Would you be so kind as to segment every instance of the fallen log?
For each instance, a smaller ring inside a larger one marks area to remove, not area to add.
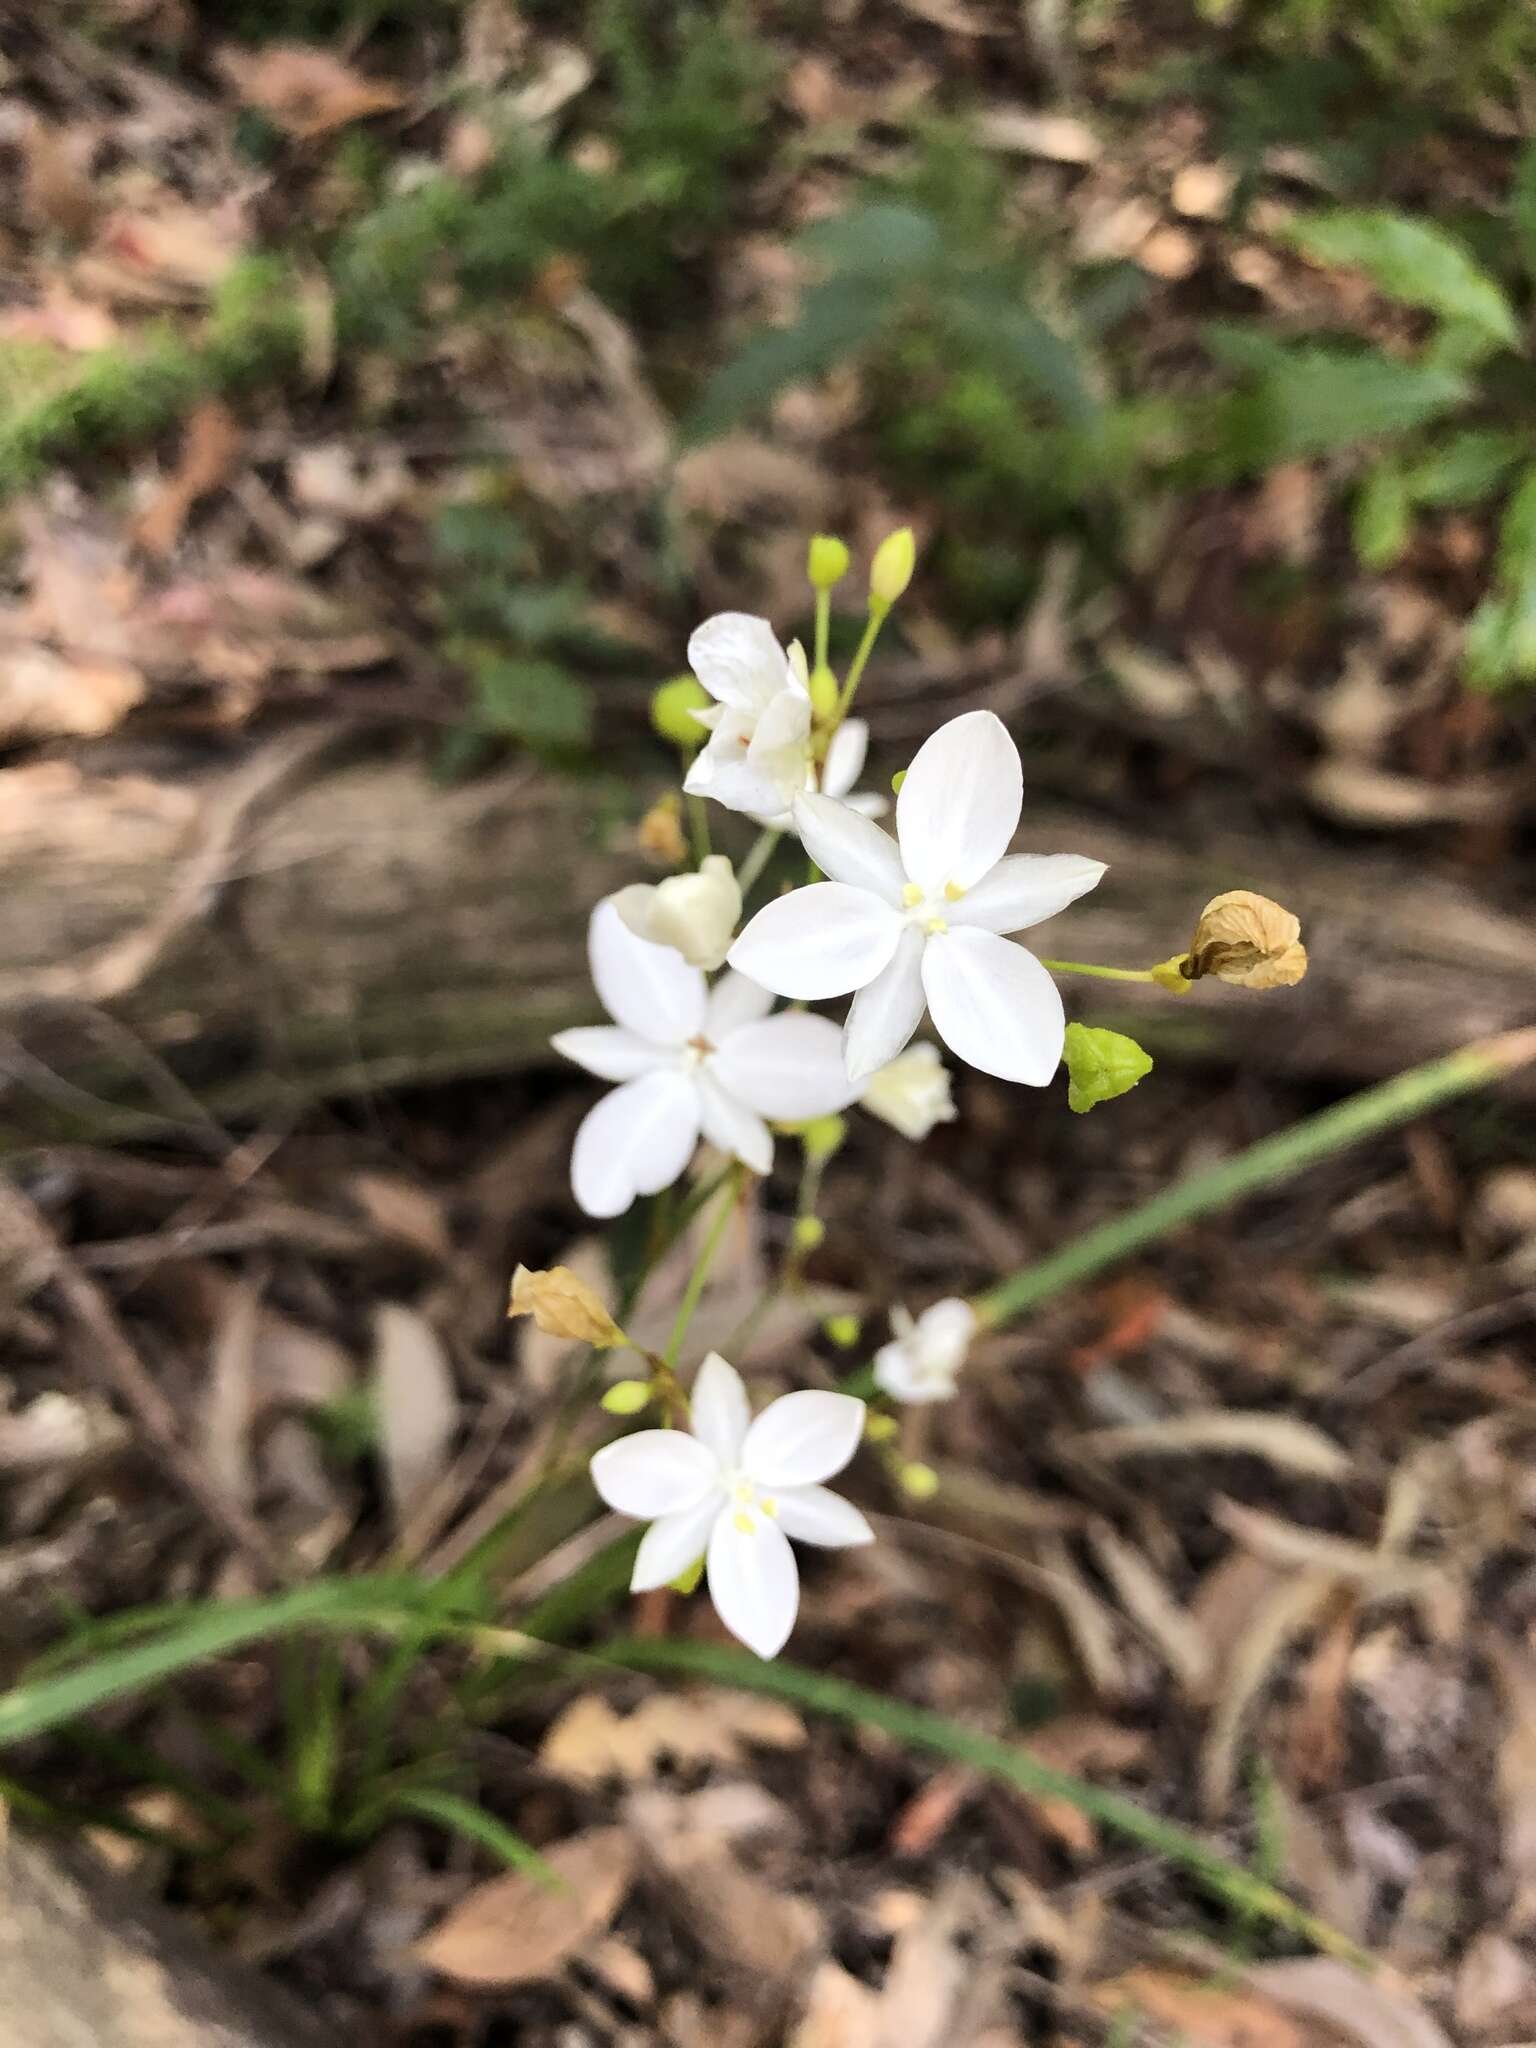
[[[546,1058],[549,1033],[595,1012],[582,949],[587,908],[603,893],[644,871],[626,838],[645,792],[633,782],[562,779],[529,764],[445,788],[416,753],[312,727],[216,767],[191,767],[181,752],[131,765],[35,763],[0,771],[0,1138],[10,1146],[269,1116],[324,1097],[524,1068]],[[1054,797],[1028,797],[1021,848],[1089,852],[1111,863],[1105,883],[1040,933],[1041,950],[1056,957],[1140,964],[1183,946],[1199,905],[1223,887],[1248,886],[1276,896],[1301,913],[1313,969],[1299,990],[1261,997],[1204,984],[1188,997],[1069,979],[1069,1004],[1094,1021],[1121,1025],[1167,1056],[1253,1063],[1273,1073],[1364,1081],[1536,1016],[1536,931],[1517,901],[1399,852],[1331,843],[1299,825],[1281,833],[1212,828],[1195,813],[1140,831]]]
[[[0,1843],[0,2035],[11,2048],[192,2048],[319,2048],[326,2036],[298,2007],[248,1967],[211,1949],[191,1928],[103,1871],[83,1851],[51,1850],[16,1833]]]

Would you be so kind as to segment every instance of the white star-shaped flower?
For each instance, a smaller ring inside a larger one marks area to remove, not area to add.
[[[780,830],[793,829],[791,807],[797,795],[810,791],[847,799],[864,765],[869,731],[862,720],[846,720],[836,729],[818,773],[812,742],[813,713],[802,650],[786,653],[766,620],[743,613],[722,613],[704,622],[690,637],[688,655],[695,676],[716,702],[710,710],[693,714],[710,732],[709,740],[690,766],[683,786],[688,793],[706,796]],[[883,799],[861,795],[851,799],[855,807],[874,816],[884,809]]]
[[[849,1464],[862,1434],[865,1403],[850,1396],[816,1390],[794,1391],[775,1400],[754,1420],[742,1378],[725,1359],[711,1352],[701,1367],[692,1390],[690,1430],[645,1430],[597,1451],[591,1462],[592,1481],[607,1506],[650,1524],[635,1560],[630,1589],[638,1593],[669,1584],[706,1555],[709,1596],[730,1633],[763,1658],[776,1656],[794,1627],[799,1595],[798,1571],[788,1539],[831,1548],[867,1544],[875,1538],[863,1514],[822,1484]]]
[[[874,1379],[880,1390],[907,1404],[928,1404],[952,1398],[976,1328],[976,1315],[969,1302],[950,1296],[934,1303],[915,1319],[900,1304],[891,1310],[891,1323],[896,1336],[875,1354]]]
[[[656,1193],[684,1172],[701,1135],[760,1175],[772,1168],[773,1143],[765,1118],[792,1123],[841,1110],[857,1092],[846,1073],[838,1031],[828,1020],[797,1011],[769,1017],[772,994],[740,974],[727,974],[710,990],[703,973],[671,947],[652,943],[631,932],[610,899],[598,904],[589,923],[588,954],[595,990],[614,1024],[565,1030],[550,1041],[557,1050],[593,1074],[619,1084],[586,1115],[576,1134],[571,1166],[574,1197],[587,1214],[604,1219],[623,1213],[638,1195]]]
[[[1049,1083],[1061,1059],[1066,1018],[1056,984],[1031,953],[1004,937],[1052,916],[1097,884],[1105,864],[1075,855],[1004,857],[1023,808],[1019,751],[1001,721],[990,711],[975,711],[946,722],[919,750],[899,790],[895,839],[854,810],[824,795],[803,795],[794,802],[795,825],[812,859],[833,879],[793,891],[757,912],[727,955],[732,965],[780,995],[812,1001],[857,991],[844,1027],[849,1076],[860,1085],[907,1045],[927,1007],[938,1036],[960,1059],[997,1077],[1037,1086]]]

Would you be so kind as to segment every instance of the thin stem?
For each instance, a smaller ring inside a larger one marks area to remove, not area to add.
[[[872,609],[853,659],[829,729],[835,731],[847,714],[887,612]]]
[[[703,797],[696,793],[689,792],[686,798],[695,863],[699,865],[711,854],[712,846],[706,808]]]
[[[750,849],[737,874],[737,881],[744,901],[764,870],[781,836],[779,829],[770,826],[764,828]]]
[[[827,665],[830,622],[831,593],[829,589],[818,589],[816,594],[815,617],[814,656],[813,668],[819,669]]]
[[[1124,982],[1154,983],[1156,978],[1150,970],[1135,970],[1095,964],[1047,959],[1041,959],[1039,963],[1053,973],[1071,973]]]
[[[670,1370],[675,1369],[680,1350],[737,1203],[740,1191],[740,1172],[732,1172],[728,1186],[697,1257],[680,1305],[664,1356],[664,1364]]]

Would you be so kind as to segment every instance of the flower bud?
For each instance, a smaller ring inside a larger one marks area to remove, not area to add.
[[[572,1270],[562,1265],[543,1271],[531,1271],[520,1264],[513,1275],[508,1316],[531,1315],[538,1329],[549,1335],[606,1349],[624,1345],[628,1341],[595,1292]]]
[[[875,552],[870,571],[869,600],[872,609],[887,610],[901,597],[909,585],[915,566],[915,537],[911,527],[903,527],[885,538]]]
[[[933,1043],[921,1040],[873,1074],[860,1098],[860,1105],[914,1142],[922,1141],[938,1123],[953,1121],[958,1114],[952,1101],[950,1075]]]
[[[731,945],[743,904],[730,859],[723,855],[707,855],[696,873],[676,874],[657,884],[633,883],[616,892],[611,899],[625,925],[640,938],[676,949],[689,964],[711,972],[721,966]]]
[[[818,590],[830,590],[846,575],[850,562],[849,550],[842,540],[830,535],[816,535],[809,541],[807,571],[810,583]]]
[[[794,1248],[799,1251],[809,1252],[818,1249],[825,1240],[826,1232],[825,1225],[819,1218],[807,1215],[798,1217],[794,1223],[792,1237]]]
[[[800,1136],[808,1161],[818,1165],[824,1164],[832,1158],[846,1139],[847,1129],[846,1119],[832,1112],[809,1120],[801,1127]]]
[[[840,689],[836,676],[828,665],[822,663],[808,677],[808,688],[814,713],[817,718],[824,721],[830,718],[835,711],[840,697]]]
[[[1231,890],[1212,899],[1201,913],[1188,955],[1179,963],[1183,976],[1192,982],[1209,974],[1234,985],[1259,990],[1295,985],[1306,975],[1307,954],[1300,940],[1300,924],[1295,915],[1271,900],[1247,890]]]
[[[827,1317],[822,1324],[824,1335],[839,1349],[850,1350],[860,1341],[862,1330],[862,1320],[852,1313],[842,1313]]]
[[[904,769],[895,772],[891,778],[892,794],[899,795],[907,776],[908,771]]]
[[[651,716],[653,727],[661,737],[688,752],[696,751],[705,741],[705,730],[692,714],[709,708],[712,700],[702,686],[690,675],[682,675],[660,686],[652,696]]]
[[[872,1409],[865,1414],[864,1435],[870,1441],[876,1443],[889,1442],[898,1432],[899,1426],[896,1416]]]
[[[1102,1027],[1091,1027],[1075,1021],[1066,1026],[1063,1057],[1069,1073],[1069,1108],[1076,1113],[1085,1113],[1101,1103],[1117,1098],[1138,1084],[1153,1067],[1152,1057],[1130,1036]]]
[[[629,1417],[639,1414],[650,1404],[653,1388],[646,1382],[634,1379],[617,1381],[605,1391],[601,1398],[601,1407],[609,1414],[620,1417]]]
[[[925,1502],[932,1499],[938,1491],[940,1483],[938,1475],[931,1466],[918,1462],[908,1462],[900,1468],[898,1479],[902,1492],[915,1502]]]

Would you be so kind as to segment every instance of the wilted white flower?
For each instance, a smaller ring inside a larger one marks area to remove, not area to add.
[[[907,1045],[927,1007],[940,1040],[969,1064],[1004,1079],[1045,1086],[1061,1061],[1065,1024],[1062,1000],[1050,975],[1028,951],[1003,937],[1049,918],[1095,885],[1105,871],[1102,863],[1074,855],[1004,857],[1022,809],[1022,770],[1016,745],[996,715],[980,710],[950,720],[921,746],[899,790],[896,839],[846,805],[823,795],[801,796],[794,804],[795,823],[809,854],[832,880],[793,891],[758,911],[727,955],[734,966],[779,994],[808,1001],[857,991],[844,1029],[850,1078],[863,1083]]]
[[[821,1484],[847,1466],[861,1440],[865,1403],[850,1396],[816,1390],[794,1391],[772,1402],[754,1421],[742,1378],[725,1359],[711,1352],[701,1367],[692,1392],[690,1430],[648,1430],[620,1439],[597,1452],[590,1464],[594,1485],[607,1506],[650,1524],[636,1555],[630,1588],[637,1593],[669,1584],[706,1555],[709,1595],[726,1628],[762,1658],[773,1657],[788,1639],[797,1613],[800,1580],[788,1538],[823,1547],[845,1547],[873,1542],[873,1531],[859,1510]]]
[[[765,1118],[794,1123],[846,1108],[855,1091],[846,1074],[837,1028],[825,1019],[799,1012],[769,1017],[772,995],[740,974],[727,974],[713,987],[671,947],[656,945],[630,931],[612,901],[603,901],[591,915],[587,946],[594,986],[614,1025],[566,1029],[550,1041],[557,1050],[594,1074],[620,1084],[589,1112],[578,1129],[572,1156],[572,1185],[578,1204],[592,1217],[616,1217],[637,1198],[672,1184],[687,1165],[701,1135],[761,1175],[771,1168],[773,1145]]]
[[[730,861],[725,855],[707,855],[697,872],[677,874],[655,884],[635,883],[617,891],[611,899],[627,927],[641,938],[676,949],[689,964],[712,972],[725,961],[741,911],[741,893]]]
[[[722,613],[704,622],[689,639],[689,660],[694,673],[716,703],[709,710],[693,713],[711,736],[690,767],[683,787],[781,830],[791,829],[793,799],[808,790],[846,799],[863,768],[869,734],[863,721],[845,720],[834,734],[818,773],[813,750],[813,710],[802,649],[783,650],[767,620],[740,613]],[[871,815],[884,809],[883,799],[858,796],[852,803]]]
[[[933,1043],[925,1041],[914,1044],[875,1073],[859,1098],[860,1105],[914,1142],[925,1139],[937,1124],[955,1120],[957,1112],[952,1100],[950,1075]]]
[[[976,1328],[976,1315],[968,1302],[952,1297],[938,1300],[915,1319],[900,1304],[891,1310],[891,1323],[896,1337],[875,1353],[874,1381],[882,1391],[907,1404],[928,1404],[952,1398]]]

